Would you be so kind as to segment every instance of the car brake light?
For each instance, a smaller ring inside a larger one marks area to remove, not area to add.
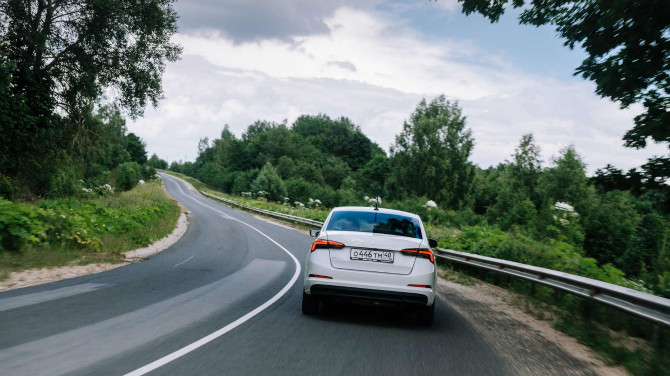
[[[404,249],[401,251],[403,254],[410,255],[415,255],[418,257],[429,259],[431,263],[434,263],[434,256],[431,250],[427,248],[414,248],[412,249]]]
[[[408,286],[413,287],[430,288],[431,288],[431,285],[427,285],[413,284],[408,284]]]
[[[333,279],[332,277],[328,276],[313,274],[309,274],[308,278],[309,277],[319,278],[328,279]]]
[[[322,240],[317,240],[313,242],[311,249],[311,253],[317,249],[322,248],[343,248],[344,244],[338,242],[325,240],[320,239]]]

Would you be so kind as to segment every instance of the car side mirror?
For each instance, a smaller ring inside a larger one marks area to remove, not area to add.
[[[430,248],[434,248],[438,246],[438,241],[434,239],[428,239],[428,243]]]
[[[310,236],[313,237],[318,237],[320,233],[320,229],[311,229],[310,232]]]

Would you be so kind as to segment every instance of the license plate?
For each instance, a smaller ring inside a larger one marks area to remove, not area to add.
[[[351,260],[357,260],[388,263],[393,263],[394,259],[394,251],[384,251],[365,249],[356,249],[354,248],[350,250],[350,256]]]

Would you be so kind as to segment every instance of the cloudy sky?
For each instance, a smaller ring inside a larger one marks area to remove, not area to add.
[[[181,60],[169,65],[163,79],[166,97],[157,108],[148,108],[143,118],[129,122],[128,127],[146,141],[148,151],[170,161],[195,159],[199,138],[217,138],[226,123],[238,137],[254,120],[293,121],[298,115],[324,113],[332,117],[346,116],[359,125],[365,134],[387,150],[418,102],[442,94],[462,105],[477,143],[471,159],[484,168],[509,158],[522,134],[533,132],[541,148],[546,163],[563,147],[573,144],[584,158],[590,172],[609,163],[625,169],[638,166],[651,156],[663,154],[666,149],[658,144],[641,151],[622,147],[621,138],[642,107],[621,110],[615,103],[594,95],[594,84],[571,74],[585,56],[583,51],[565,48],[553,29],[518,25],[516,12],[508,13],[495,25],[478,15],[464,16],[455,0],[359,1],[339,0],[321,1],[299,0],[179,0],[176,4],[180,30],[173,40],[185,48]]]

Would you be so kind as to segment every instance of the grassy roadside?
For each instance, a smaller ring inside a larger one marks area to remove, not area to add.
[[[174,230],[181,210],[176,201],[170,199],[162,188],[160,181],[150,181],[129,191],[120,193],[86,199],[44,200],[37,205],[23,204],[16,204],[6,201],[0,203],[0,280],[7,278],[10,273],[34,268],[53,267],[69,265],[84,265],[92,263],[116,263],[124,261],[122,253],[127,251],[146,246],[166,236]]]
[[[288,214],[324,222],[331,209],[317,208],[296,208],[289,205],[270,202],[263,198],[258,198],[246,197],[228,194],[217,190],[207,185],[196,179],[183,174],[165,170],[161,171],[189,182],[192,185],[199,191],[204,191],[211,194],[238,202],[238,203],[258,208],[286,214]]]

